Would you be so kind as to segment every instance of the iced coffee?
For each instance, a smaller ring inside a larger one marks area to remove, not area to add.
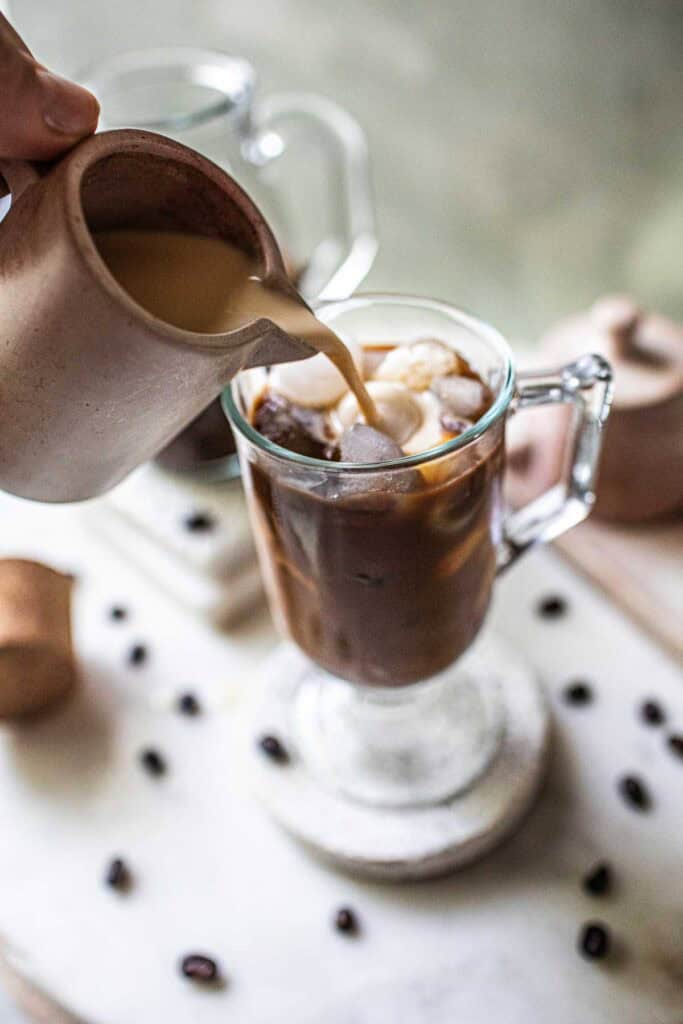
[[[495,570],[503,447],[502,421],[477,438],[473,429],[494,402],[490,387],[459,352],[437,338],[425,337],[403,345],[382,339],[361,345],[347,343],[376,410],[375,426],[369,426],[354,394],[323,353],[297,364],[284,364],[269,370],[245,411],[253,428],[274,445],[300,458],[303,474],[272,459],[251,461],[246,476],[261,557],[273,608],[282,627],[308,656],[337,677],[372,686],[400,686],[423,680],[443,670],[469,646],[484,620]],[[443,458],[427,458],[425,454],[469,432],[473,441]]]

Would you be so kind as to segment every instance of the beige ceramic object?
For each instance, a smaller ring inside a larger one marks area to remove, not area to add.
[[[21,496],[48,501],[81,500],[107,491],[139,464],[154,456],[219,393],[239,368],[307,357],[312,351],[263,318],[222,334],[199,334],[163,322],[134,302],[108,271],[94,243],[92,231],[131,228],[182,232],[225,239],[255,259],[263,283],[302,301],[288,281],[277,243],[260,213],[232,178],[198,153],[159,135],[133,130],[107,132],[88,138],[52,165],[38,167],[21,161],[0,161],[0,173],[12,194],[12,207],[0,226],[0,378],[3,382],[0,409],[0,487]]]
[[[548,365],[564,362],[581,352],[592,351],[604,355],[613,366],[615,387],[613,404],[604,440],[597,489],[596,514],[604,519],[626,523],[637,523],[679,514],[683,511],[683,328],[660,315],[644,312],[627,296],[612,296],[601,299],[587,312],[561,322],[544,336],[538,361]],[[562,444],[567,414],[552,409],[535,412],[520,429],[511,431],[510,488],[513,501],[526,501],[534,491],[540,491],[560,475],[564,454]]]
[[[72,647],[71,624],[71,603],[72,579],[37,562],[18,559],[2,559],[0,563],[0,719],[21,717],[41,712],[70,693],[76,681],[76,671]]]

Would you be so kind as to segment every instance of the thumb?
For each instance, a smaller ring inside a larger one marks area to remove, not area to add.
[[[99,104],[93,95],[83,88],[49,71],[38,64],[6,20],[0,15],[0,157],[46,160],[52,158],[95,130],[99,114]]]

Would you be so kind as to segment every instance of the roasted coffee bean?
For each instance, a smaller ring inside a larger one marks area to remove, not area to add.
[[[635,809],[642,811],[646,811],[650,809],[652,801],[648,789],[642,780],[635,776],[629,775],[619,780],[618,785],[618,789],[624,800]]]
[[[610,934],[606,925],[600,922],[588,922],[582,928],[579,935],[578,948],[582,955],[589,959],[603,959],[608,955],[610,947]]]
[[[541,617],[549,619],[554,619],[562,617],[568,611],[568,605],[566,600],[559,595],[549,595],[539,600],[537,607],[537,612]]]
[[[662,706],[655,700],[650,699],[643,702],[640,707],[640,716],[643,721],[650,725],[657,726],[664,723],[666,717]]]
[[[178,711],[185,715],[194,716],[198,715],[202,709],[196,696],[192,692],[188,692],[181,695],[177,701],[177,707]]]
[[[220,978],[220,972],[217,962],[212,958],[203,954],[193,953],[183,957],[180,964],[180,968],[183,975],[191,980],[203,983],[216,983]]]
[[[110,887],[122,891],[126,890],[130,887],[131,877],[128,867],[122,858],[117,857],[112,859],[107,867],[105,875],[105,882]]]
[[[358,930],[358,921],[356,915],[352,909],[348,907],[342,907],[337,910],[334,920],[335,927],[337,931],[347,934],[356,933]]]
[[[215,520],[208,512],[197,511],[187,516],[184,520],[184,526],[190,532],[209,532],[215,528]]]
[[[138,643],[130,648],[127,658],[129,664],[133,666],[140,666],[148,659],[148,649],[144,644]]]
[[[149,774],[157,777],[163,775],[167,769],[166,761],[158,751],[152,748],[147,748],[140,753],[140,762],[143,767]]]
[[[128,612],[126,608],[119,605],[111,607],[109,611],[109,618],[113,621],[119,622],[125,620],[128,616]]]
[[[610,890],[612,886],[612,871],[610,865],[604,862],[600,862],[593,867],[583,880],[583,888],[588,894],[596,896],[606,895]]]
[[[565,702],[577,706],[585,705],[592,702],[593,698],[593,690],[589,684],[581,680],[578,680],[567,685],[563,692]]]
[[[280,740],[275,735],[264,735],[259,739],[258,744],[263,753],[272,760],[278,763],[285,764],[289,759],[288,752]]]
[[[683,734],[676,734],[668,736],[667,744],[671,752],[678,757],[683,758]]]

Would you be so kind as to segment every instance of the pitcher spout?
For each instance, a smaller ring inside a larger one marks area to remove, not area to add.
[[[228,375],[230,380],[239,370],[305,359],[315,354],[318,349],[309,342],[323,329],[306,303],[285,275],[284,268],[277,265],[258,280],[252,279],[245,291],[248,296],[242,308],[253,312],[253,320],[237,331],[228,332],[224,337]],[[236,350],[236,333],[239,338],[238,346]]]
[[[289,334],[272,322],[266,319],[256,322],[260,332],[259,337],[248,346],[245,360],[238,369],[243,369],[301,360],[310,357],[315,354],[315,349],[298,337]]]

